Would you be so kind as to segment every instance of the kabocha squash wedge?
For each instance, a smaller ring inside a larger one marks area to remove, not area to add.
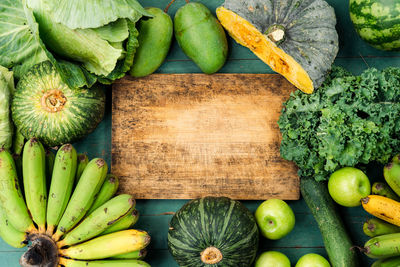
[[[311,93],[322,84],[338,52],[338,35],[335,28],[336,18],[333,8],[322,0],[283,1],[273,0],[226,0],[223,6],[217,8],[216,14],[222,25],[238,43],[248,48],[275,71],[281,74],[290,82],[305,93]]]

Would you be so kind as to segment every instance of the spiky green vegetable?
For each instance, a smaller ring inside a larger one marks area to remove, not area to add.
[[[359,76],[354,76],[341,68],[335,67],[325,83],[313,95],[306,95],[300,92],[295,92],[285,104],[278,123],[283,137],[280,150],[282,157],[295,162],[299,166],[299,176],[312,176],[317,180],[324,180],[328,178],[329,174],[341,167],[348,166],[354,166],[360,163],[365,164],[374,161],[385,163],[389,160],[390,156],[400,151],[400,68],[388,68],[382,71],[372,68],[365,71]]]

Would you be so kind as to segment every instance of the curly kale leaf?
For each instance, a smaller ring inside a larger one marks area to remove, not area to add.
[[[299,166],[299,176],[313,176],[317,181],[326,180],[333,171],[345,166],[355,166],[360,163],[365,164],[374,161],[386,163],[392,154],[400,152],[400,68],[388,68],[382,71],[372,68],[365,71],[359,76],[353,76],[342,68],[334,67],[330,75],[322,86],[313,95],[307,95],[298,91],[292,94],[289,100],[285,103],[278,123],[283,137],[281,144],[280,151],[283,158],[294,162]]]

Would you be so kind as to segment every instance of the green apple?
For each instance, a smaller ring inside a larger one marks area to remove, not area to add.
[[[291,265],[290,261],[287,256],[280,252],[274,251],[266,251],[268,252],[263,252],[257,259],[255,263],[255,267],[290,267]]]
[[[330,176],[328,184],[328,189],[330,194],[334,201],[343,206],[348,207],[355,207],[361,205],[361,199],[367,196],[371,193],[371,187],[370,182],[368,178],[361,170],[351,167],[345,167],[336,171]]]
[[[313,253],[309,253],[301,257],[296,264],[295,267],[331,267],[331,266],[327,260],[323,257],[318,254]]]
[[[294,228],[295,222],[295,218],[294,214],[292,210],[288,204],[282,200],[278,199],[270,199],[263,202],[256,210],[255,215],[256,221],[263,236],[269,239],[276,240],[281,238],[287,235]]]

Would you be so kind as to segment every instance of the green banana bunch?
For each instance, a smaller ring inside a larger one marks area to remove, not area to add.
[[[51,180],[54,166],[55,156],[54,152],[52,150],[48,149],[46,149],[45,154],[46,162],[45,160],[46,174],[46,184],[48,188],[50,188]]]
[[[8,244],[13,247],[17,248],[21,248],[25,246],[26,246],[28,238],[27,234],[23,232],[21,232],[15,229],[9,222],[5,211],[1,205],[0,206],[0,237]]]
[[[89,159],[87,155],[83,153],[79,153],[77,157],[78,161],[77,163],[76,178],[75,177],[76,183],[75,181],[76,185],[79,181],[82,174],[84,170],[88,164],[89,163]]]
[[[60,265],[62,265],[66,267],[150,267],[150,265],[143,261],[139,260],[115,260],[93,261],[82,261],[70,259],[62,258],[60,258]]]
[[[65,211],[60,221],[56,232],[53,236],[53,239],[57,241],[67,232],[73,228],[85,215],[92,204],[96,195],[99,191],[103,183],[107,173],[108,167],[106,163],[103,159],[95,158],[89,162],[82,175],[73,193]]]
[[[65,257],[81,260],[93,260],[107,258],[143,249],[150,243],[150,237],[147,232],[138,230],[130,229],[101,236],[80,244],[59,250],[60,254]]]
[[[111,225],[115,223],[120,218],[124,216],[129,213],[135,206],[135,201],[131,195],[126,194],[122,194],[113,198],[101,206],[92,213],[87,217],[76,227],[71,231],[65,235],[63,239],[57,244],[59,247],[70,246],[78,243],[83,242],[96,236],[101,233]]]
[[[387,183],[390,187],[397,195],[398,196],[400,196],[400,163],[396,161],[393,161],[385,166],[384,169],[384,177]],[[393,158],[397,160],[398,157]]]
[[[116,222],[108,227],[105,231],[100,234],[103,235],[128,229],[134,226],[134,224],[138,221],[139,217],[139,213],[138,211],[134,209],[133,211],[127,214],[121,218]]]
[[[123,254],[117,255],[113,257],[110,258],[112,259],[139,259],[139,260],[143,259],[147,255],[147,251],[146,249],[142,249],[142,250],[135,251]]]
[[[117,177],[116,176],[112,174],[108,174],[94,202],[88,212],[88,214],[92,213],[93,211],[102,205],[110,199],[111,199],[114,194],[115,194],[117,190],[119,185],[119,181]]]
[[[58,151],[55,158],[49,195],[47,210],[47,229],[46,233],[50,236],[54,234],[54,229],[58,224],[63,214],[70,199],[74,183],[77,165],[77,153],[71,144],[65,144]]]
[[[22,166],[23,164],[23,178],[26,203],[29,211],[30,211],[33,221],[37,224],[39,233],[44,233],[46,230],[46,219],[47,197],[46,179],[45,158],[45,152],[41,143],[35,138],[31,138],[25,145],[23,151]]]
[[[0,202],[6,213],[9,221],[13,227],[17,230],[21,232],[36,232],[36,229],[30,216],[28,210],[21,192],[18,180],[15,164],[12,156],[9,151],[4,149],[0,149],[0,180]]]
[[[66,267],[93,266],[121,267],[128,266],[151,266],[141,260],[147,254],[146,248],[150,241],[150,236],[144,231],[129,229],[139,220],[139,213],[135,208],[136,203],[132,195],[124,194],[114,196],[118,189],[119,182],[117,177],[111,174],[107,175],[108,167],[104,159],[96,158],[89,162],[86,154],[78,154],[72,145],[68,144],[62,146],[55,155],[52,151],[46,153],[41,143],[33,137],[23,146],[22,155],[14,159],[8,150],[0,149],[0,236],[5,242],[14,247],[20,248],[31,242],[29,249],[23,254],[20,260],[21,266],[62,266]],[[20,174],[24,188],[25,201],[21,190],[15,160],[22,164]]]

